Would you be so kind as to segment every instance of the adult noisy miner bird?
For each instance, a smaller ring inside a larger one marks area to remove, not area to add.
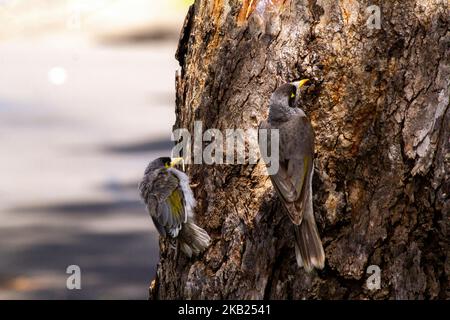
[[[161,157],[149,163],[145,171],[144,176],[139,185],[140,195],[144,201],[148,211],[157,229],[161,236],[178,240],[181,250],[189,257],[200,254],[210,243],[210,238],[207,232],[196,224],[194,220],[194,209],[196,202],[191,188],[189,184],[189,178],[185,173],[175,168],[176,164],[182,161],[182,158],[177,158]]]
[[[322,244],[318,232],[313,212],[312,191],[312,181],[314,166],[313,162],[314,154],[314,132],[310,121],[302,109],[298,107],[300,95],[306,92],[308,78],[300,81],[283,84],[274,91],[270,98],[268,119],[260,124],[260,129],[279,129],[279,169],[277,173],[270,176],[273,185],[290,219],[294,225],[295,233],[295,247],[296,259],[299,266],[303,266],[308,272],[315,268],[320,269],[324,267],[325,256]]]

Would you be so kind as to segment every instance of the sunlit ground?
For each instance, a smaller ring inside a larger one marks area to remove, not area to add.
[[[105,19],[99,28],[90,20],[88,37],[82,29],[75,32],[60,22],[46,30],[30,35],[27,29],[21,31],[9,25],[11,32],[0,35],[0,299],[38,298],[147,299],[148,285],[153,277],[158,259],[157,234],[137,195],[137,183],[149,161],[159,156],[168,155],[171,147],[170,134],[174,120],[174,72],[179,67],[174,58],[178,32],[182,24],[187,1],[175,1],[165,17],[151,18],[148,25],[140,6],[145,1],[128,1],[127,22],[118,23],[116,19]],[[70,265],[79,265],[82,273],[82,290],[66,290],[66,268]],[[0,1],[0,15],[14,12],[17,20],[17,6],[24,5],[22,1]],[[48,6],[47,13],[56,10],[53,20],[60,21],[59,1],[40,1],[42,7]],[[136,4],[137,18],[133,20],[132,2]],[[125,1],[109,1],[121,7]],[[106,20],[110,22],[112,32],[108,32]],[[171,10],[178,12],[175,17],[170,14]]]

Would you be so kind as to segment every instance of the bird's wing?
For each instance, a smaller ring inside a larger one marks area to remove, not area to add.
[[[279,127],[280,135],[279,169],[277,173],[270,176],[275,188],[288,212],[291,219],[295,224],[300,224],[304,214],[309,191],[307,184],[311,176],[313,167],[314,141],[314,134],[308,119],[304,117],[295,117]]]
[[[176,237],[181,228],[183,223],[186,219],[186,214],[184,206],[184,198],[182,190],[180,189],[178,177],[167,170],[161,170],[154,182],[155,185],[153,187],[157,196],[153,203],[147,203],[147,207],[154,206],[155,209],[152,212],[150,207],[149,211],[156,226],[161,235],[165,236],[168,233],[171,237]]]

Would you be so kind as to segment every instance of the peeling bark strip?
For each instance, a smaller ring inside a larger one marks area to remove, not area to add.
[[[269,95],[282,83],[301,78],[310,78],[315,86],[314,92],[303,100],[303,108],[312,120],[316,135],[316,170],[313,183],[315,212],[327,257],[325,270],[308,274],[296,266],[294,254],[292,226],[281,208],[262,166],[190,165],[187,171],[196,187],[198,223],[212,235],[213,244],[201,257],[189,260],[175,252],[165,241],[161,241],[161,259],[151,291],[152,299],[219,299],[263,298],[284,299],[316,298],[331,299],[395,298],[399,299],[448,298],[450,264],[448,235],[450,204],[450,114],[449,110],[450,52],[449,14],[446,0],[398,1],[315,0],[281,1],[197,0],[189,12],[176,55],[182,67],[176,78],[176,128],[188,128],[192,133],[194,121],[203,121],[204,129],[254,128],[267,116]],[[381,29],[367,29],[366,7],[376,4],[381,8]],[[373,264],[381,269],[381,289],[372,291],[366,287],[367,270]]]
[[[287,0],[243,0],[241,8],[238,14],[237,21],[239,25],[241,25],[246,22],[252,13],[256,11],[256,14],[260,15],[264,15],[266,11],[276,10],[280,8]]]

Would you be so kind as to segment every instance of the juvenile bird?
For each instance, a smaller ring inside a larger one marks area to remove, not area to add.
[[[189,184],[189,178],[185,173],[173,167],[183,159],[179,158],[172,159],[168,157],[162,157],[150,162],[145,171],[144,176],[139,185],[140,195],[145,203],[154,224],[161,236],[174,239],[178,239],[181,250],[189,257],[193,255],[197,255],[206,249],[210,243],[210,238],[207,232],[196,224],[194,220],[194,209],[196,202]]]
[[[301,94],[305,89],[308,78],[300,81],[284,84],[275,90],[270,98],[268,119],[260,124],[260,129],[279,129],[279,169],[277,173],[270,176],[273,185],[294,226],[295,232],[295,245],[296,259],[299,266],[303,266],[308,272],[315,268],[321,269],[324,267],[325,255],[318,232],[313,212],[312,191],[312,181],[314,166],[313,162],[314,154],[314,132],[310,121],[302,110],[297,107]]]

